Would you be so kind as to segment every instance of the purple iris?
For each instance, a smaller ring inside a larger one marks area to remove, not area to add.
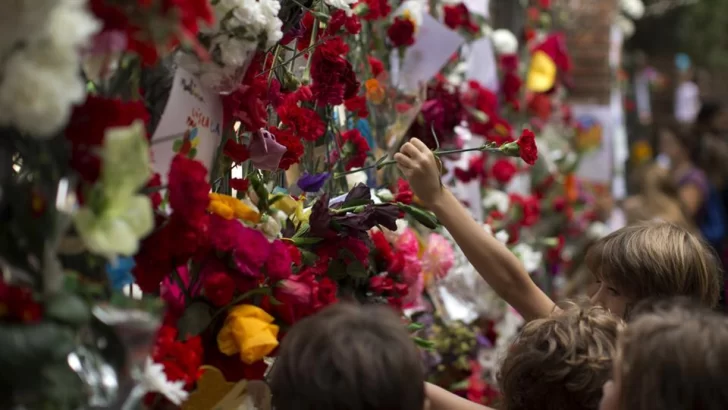
[[[305,174],[298,179],[297,184],[300,189],[305,192],[310,192],[314,193],[320,191],[326,181],[329,177],[329,173],[322,173],[318,174],[312,174],[314,175]]]

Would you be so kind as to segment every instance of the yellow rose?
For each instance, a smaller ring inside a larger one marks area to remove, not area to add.
[[[221,352],[229,356],[239,353],[242,361],[247,364],[252,364],[262,359],[271,353],[279,344],[277,338],[279,327],[273,324],[274,318],[260,308],[252,305],[239,305],[230,310],[223,327],[218,334],[217,339],[218,347]]]
[[[231,196],[214,193],[209,193],[210,202],[208,206],[208,211],[221,217],[229,220],[235,218],[255,223],[259,222],[261,218],[260,214],[238,199]]]

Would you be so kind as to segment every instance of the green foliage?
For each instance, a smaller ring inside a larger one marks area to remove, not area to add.
[[[678,34],[684,51],[688,52],[698,65],[714,68],[728,68],[728,2],[721,0],[701,0],[694,5],[677,10],[680,15],[681,22]]]

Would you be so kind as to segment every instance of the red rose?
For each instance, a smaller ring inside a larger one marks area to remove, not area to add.
[[[538,158],[538,151],[535,140],[535,134],[531,131],[525,128],[522,133],[517,142],[517,144],[520,150],[520,156],[526,163],[530,165],[534,165]]]
[[[510,182],[517,172],[518,171],[516,165],[512,163],[512,161],[502,158],[504,159],[498,159],[494,164],[491,171],[493,176],[496,180],[502,184],[506,184]]]
[[[227,305],[231,302],[235,292],[236,286],[234,280],[224,272],[215,272],[206,277],[203,283],[203,287],[205,295],[215,306],[220,307]]]
[[[396,17],[390,27],[388,28],[387,33],[389,40],[394,47],[400,47],[413,45],[415,41],[414,35],[415,33],[415,26],[412,20],[401,17]]]

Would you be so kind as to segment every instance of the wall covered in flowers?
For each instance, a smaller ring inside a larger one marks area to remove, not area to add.
[[[597,229],[593,200],[574,175],[580,157],[567,96],[571,65],[563,34],[550,30],[550,1],[536,1],[528,8],[524,33],[490,29],[487,9],[469,3],[365,0],[42,0],[42,6],[16,1],[7,8],[0,64],[0,237],[0,349],[2,405],[35,408],[240,408],[225,395],[240,385],[252,393],[258,389],[289,327],[338,300],[388,304],[402,313],[431,368],[430,380],[486,404],[497,396],[491,377],[498,356],[522,322],[477,275],[448,233],[414,195],[393,164],[392,155],[412,136],[427,142],[442,163],[443,183],[455,191],[483,226],[510,248],[548,291],[557,294],[577,263],[572,256]]]

